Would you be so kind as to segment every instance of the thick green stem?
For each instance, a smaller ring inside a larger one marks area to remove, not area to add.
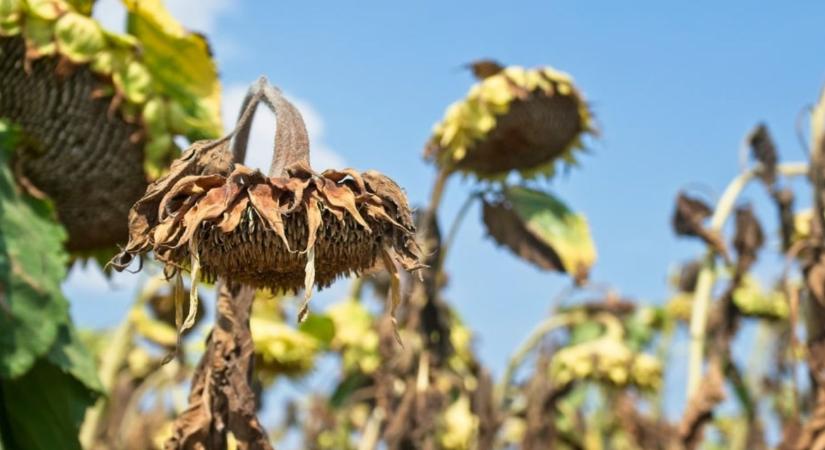
[[[704,348],[709,307],[715,278],[715,259],[713,250],[709,250],[699,274],[693,301],[690,325],[690,345],[687,393],[689,398],[695,393],[701,381],[704,356]],[[730,182],[719,201],[711,218],[710,228],[712,232],[720,232],[732,212],[738,197],[749,182],[760,173],[760,167],[743,172]],[[804,163],[790,163],[777,166],[777,173],[787,177],[808,175],[808,165]]]

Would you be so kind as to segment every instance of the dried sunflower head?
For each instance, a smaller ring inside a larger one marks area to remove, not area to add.
[[[595,131],[587,105],[581,93],[577,90],[569,76],[549,68],[526,69],[515,66],[496,71],[487,70],[480,82],[471,88],[467,97],[448,107],[444,120],[437,124],[425,151],[425,157],[434,160],[442,169],[472,173],[482,179],[504,178],[511,171],[518,171],[522,176],[529,177],[539,174],[552,175],[557,161],[575,162],[574,151],[582,146],[581,141],[583,134]]]
[[[381,263],[395,274],[396,263],[409,270],[418,268],[419,255],[411,213],[405,194],[391,179],[375,171],[360,173],[350,169],[314,172],[308,163],[309,145],[304,122],[297,110],[263,79],[251,89],[238,125],[233,155],[228,144],[233,133],[223,139],[196,143],[173,164],[170,173],[149,186],[144,197],[135,204],[130,213],[130,241],[124,251],[113,260],[113,266],[122,269],[136,256],[151,250],[172,272],[188,266],[194,276],[211,281],[221,277],[258,288],[267,288],[277,291],[294,291],[303,287],[309,295],[314,285],[325,287],[341,276],[361,273]],[[269,176],[239,164],[244,155],[250,119],[259,100],[273,109],[278,119],[275,154]],[[306,315],[305,304],[300,315]]]
[[[46,196],[53,200],[59,218],[68,231],[67,249],[85,255],[112,247],[126,238],[128,230],[122,218],[146,188],[148,179],[155,179],[179,152],[172,139],[178,135],[196,138],[219,136],[222,129],[219,112],[220,89],[216,70],[205,36],[184,31],[159,2],[125,2],[130,25],[128,35],[107,31],[91,17],[92,3],[61,0],[2,0],[0,4],[0,115],[20,126],[29,141],[15,153],[15,171],[21,184],[33,193]]]

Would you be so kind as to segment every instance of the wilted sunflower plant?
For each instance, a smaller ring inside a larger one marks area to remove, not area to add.
[[[183,318],[180,304],[177,313],[179,332],[190,329],[197,314],[197,281],[218,282],[217,324],[207,343],[207,349],[194,378],[189,408],[176,421],[174,434],[167,447],[182,448],[226,441],[228,432],[254,446],[269,446],[264,432],[255,418],[255,403],[249,376],[254,350],[249,323],[255,288],[267,289],[276,292],[304,289],[304,300],[298,315],[299,322],[307,319],[309,299],[316,284],[323,288],[340,276],[367,271],[379,266],[387,268],[393,278],[390,311],[392,319],[400,296],[396,263],[407,270],[419,269],[418,247],[415,241],[411,214],[405,195],[392,180],[377,172],[359,173],[353,170],[314,172],[309,163],[309,141],[304,123],[297,109],[262,77],[249,91],[235,130],[221,139],[196,142],[172,163],[169,173],[151,184],[129,212],[130,242],[112,262],[119,271],[150,249],[180,287],[182,270],[189,270],[192,283],[188,315]],[[243,165],[251,119],[260,101],[272,109],[278,120],[273,160],[268,176]],[[223,385],[232,385],[233,393],[227,392]],[[230,427],[222,429],[217,423],[227,423]]]

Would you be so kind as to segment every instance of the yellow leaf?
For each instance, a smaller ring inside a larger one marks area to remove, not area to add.
[[[55,20],[63,13],[70,9],[68,5],[62,0],[26,0],[27,10],[33,15],[40,19],[47,20]]]
[[[22,5],[20,0],[0,0],[0,36],[13,36],[20,33],[20,23],[22,16]]]
[[[205,38],[201,35],[186,31],[169,13],[159,0],[124,0],[128,13],[128,31],[140,41],[143,49],[143,61],[151,72],[154,84],[161,93],[173,100],[181,107],[184,114],[182,118],[186,125],[185,133],[190,140],[217,137],[222,133],[220,113],[220,87],[216,66]]]
[[[55,36],[59,51],[71,61],[77,63],[85,63],[93,59],[103,48],[105,44],[104,35],[97,23],[94,20],[80,14],[71,12],[65,14],[59,18],[55,25]]]
[[[26,25],[23,30],[23,35],[26,41],[28,49],[33,52],[35,56],[44,56],[54,54],[56,50],[56,46],[54,41],[53,28],[53,22],[33,16],[29,16],[26,21]]]

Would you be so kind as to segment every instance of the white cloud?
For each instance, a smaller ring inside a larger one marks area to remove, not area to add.
[[[232,5],[231,0],[166,0],[164,3],[172,15],[184,25],[187,29],[209,34],[213,32],[217,17]],[[94,4],[93,16],[101,22],[108,29],[121,32],[125,30],[126,22],[126,12],[121,0],[99,0]]]
[[[345,166],[345,162],[343,158],[332,150],[324,141],[325,124],[323,119],[317,111],[306,101],[287,95],[289,99],[299,110],[304,118],[309,136],[311,150],[310,154],[312,167],[319,171],[329,168],[341,168]],[[272,157],[275,132],[275,116],[262,104],[257,110],[255,119],[252,126],[245,165],[259,169],[265,173],[268,171]],[[223,89],[223,107],[222,114],[225,126],[228,130],[235,121],[249,85],[231,85]]]

